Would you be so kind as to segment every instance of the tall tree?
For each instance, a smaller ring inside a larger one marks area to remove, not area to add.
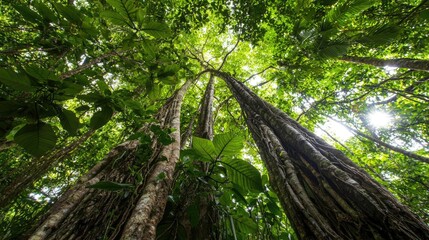
[[[212,71],[219,77],[225,80],[242,108],[246,114],[247,123],[260,150],[260,154],[270,174],[270,182],[277,194],[287,215],[299,237],[304,239],[427,239],[429,235],[429,227],[416,216],[405,206],[398,202],[395,197],[343,154],[297,123],[280,110],[262,100],[241,83],[226,73]]]
[[[185,93],[192,81],[188,80],[167,102],[160,110],[157,116],[158,125],[151,128],[156,134],[151,142],[146,138],[139,140],[130,140],[113,149],[102,161],[95,166],[84,176],[80,180],[78,184],[68,191],[57,201],[37,228],[31,235],[30,239],[47,239],[68,238],[95,239],[101,234],[109,238],[136,239],[154,239],[156,232],[156,225],[160,221],[167,199],[168,192],[172,181],[175,165],[179,157],[180,147],[180,115],[181,103]],[[165,133],[172,129],[170,135]]]

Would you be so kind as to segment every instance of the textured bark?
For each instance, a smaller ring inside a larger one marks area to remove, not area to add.
[[[382,59],[367,57],[344,56],[340,58],[341,60],[349,62],[367,64],[367,65],[371,65],[379,67],[385,67],[387,66],[401,68],[407,68],[412,70],[429,71],[429,61],[425,60],[405,58],[393,59]]]
[[[67,146],[48,156],[45,156],[38,159],[33,159],[34,164],[30,164],[29,168],[21,171],[13,180],[11,183],[1,189],[0,194],[0,208],[6,207],[10,202],[14,199],[24,190],[31,185],[48,171],[57,163],[69,155],[84,142],[94,133],[94,130],[90,130],[73,142]]]
[[[216,239],[214,228],[218,225],[219,214],[217,212],[214,206],[215,202],[213,194],[204,195],[200,193],[211,192],[207,185],[199,187],[198,191],[200,194],[199,199],[199,224],[195,227],[191,229],[191,235],[190,239],[198,239],[203,240]],[[198,121],[198,125],[195,134],[198,137],[205,138],[211,140],[213,139],[213,115],[214,85],[214,75],[210,74],[209,82],[206,88],[203,100],[202,99],[201,110]],[[207,172],[209,168],[209,163],[200,162],[199,165],[201,171]]]
[[[111,150],[104,159],[79,180],[78,184],[64,194],[53,206],[37,228],[30,237],[30,239],[119,239],[155,239],[156,226],[163,212],[171,185],[173,172],[180,153],[180,110],[183,97],[191,81],[187,81],[184,86],[175,93],[160,110],[157,116],[158,121],[162,129],[172,128],[176,129],[170,135],[174,141],[171,145],[164,146],[158,142],[155,135],[152,140],[152,146],[142,145],[138,140],[128,141]],[[106,181],[130,184],[135,188],[115,191],[87,188],[88,185],[94,184],[100,181]],[[139,157],[142,152],[150,153],[151,158],[143,160]],[[164,179],[159,178],[161,173],[166,174]]]
[[[218,71],[211,71],[226,81],[230,89],[247,116],[247,123],[259,148],[261,156],[268,170],[272,187],[279,197],[281,203],[292,225],[300,239],[429,239],[429,228],[406,207],[397,201],[394,196],[345,156],[341,151],[337,150],[287,116],[285,113],[262,100],[241,83],[237,81],[229,75]]]
[[[198,124],[195,132],[196,136],[207,139],[212,140],[213,136],[213,113],[212,108],[213,110],[214,88],[214,76],[210,75],[209,81],[207,86],[205,92],[203,99],[202,98],[201,108],[198,120]]]
[[[180,215],[181,219],[180,221],[186,232],[188,239],[195,239],[204,240],[215,239],[213,228],[217,223],[218,215],[214,206],[214,196],[211,194],[204,194],[210,191],[206,185],[199,184],[199,182],[192,181],[184,190],[186,191],[181,194],[184,198],[180,206],[182,213]],[[198,117],[198,124],[195,132],[195,136],[211,140],[213,139],[213,115],[214,85],[214,76],[210,75],[209,81],[206,88],[201,104],[200,113]],[[192,227],[188,215],[182,210],[186,210],[192,203],[198,205],[199,213],[199,219],[197,227]],[[209,163],[197,162],[196,163],[200,171],[208,173]]]
[[[170,207],[164,214],[157,237],[161,239],[175,239],[179,238],[190,239],[202,239],[200,240],[216,239],[213,230],[217,215],[214,207],[214,198],[211,194],[207,194],[210,190],[207,185],[201,183],[201,181],[192,177],[185,176],[182,180],[176,182],[177,195],[180,196],[175,204],[171,204]],[[194,118],[198,117],[198,124],[195,128],[194,136],[209,139],[213,139],[213,122],[212,109],[214,94],[214,77],[211,75],[199,108],[200,113],[193,116],[190,125],[183,135],[192,134],[192,129]],[[199,217],[197,226],[192,226],[188,212],[189,207],[198,207]],[[192,167],[199,169],[199,171],[207,173],[208,165],[207,163],[196,161]],[[177,177],[182,174],[181,169],[176,169],[175,176]]]
[[[155,239],[156,235],[156,227],[162,217],[167,201],[168,194],[172,184],[175,167],[180,155],[180,111],[183,98],[191,82],[187,81],[181,89],[171,98],[157,116],[163,128],[171,128],[176,129],[170,135],[174,140],[173,144],[163,147],[157,160],[153,166],[148,176],[147,182],[143,190],[143,193],[136,205],[134,210],[126,225],[121,239],[127,240],[136,239]],[[161,180],[157,179],[160,174],[165,174],[165,178]]]

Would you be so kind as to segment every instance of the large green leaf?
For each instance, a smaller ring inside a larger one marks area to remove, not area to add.
[[[237,232],[242,233],[242,236],[248,236],[249,234],[256,233],[258,230],[258,226],[253,219],[243,214],[244,215],[234,216],[233,216],[235,227],[236,225]]]
[[[35,156],[41,156],[50,150],[55,146],[57,138],[53,129],[51,126],[45,123],[40,123],[38,124],[27,124],[16,133],[14,137],[15,142],[26,150],[26,151]]]
[[[0,69],[0,82],[16,90],[27,91],[34,91],[35,89],[31,84],[31,82],[29,78],[25,74],[17,73],[14,71],[10,69]]]
[[[77,24],[77,25],[81,25],[82,23],[82,17],[81,12],[76,9],[73,5],[67,5],[65,6],[59,3],[53,3],[55,7],[61,15],[71,22]]]
[[[106,0],[106,2],[112,6],[118,13],[124,17],[129,19],[132,21],[134,20],[129,18],[134,15],[137,11],[138,9],[135,5],[135,1],[131,0]]]
[[[221,161],[222,165],[226,168],[228,177],[232,182],[238,185],[245,190],[255,192],[261,192],[263,191],[261,175],[257,169],[249,163],[243,160],[237,159],[226,158]]]
[[[41,22],[42,21],[42,17],[34,11],[28,7],[23,4],[14,3],[12,6],[14,8],[20,13],[25,20],[30,22],[37,23]]]
[[[367,31],[368,34],[365,36],[356,40],[358,42],[365,44],[370,44],[376,46],[386,44],[394,40],[399,37],[402,29],[398,26],[392,25],[386,24],[388,25],[377,26]]]
[[[105,125],[110,120],[113,115],[113,109],[107,106],[104,106],[101,111],[99,111],[95,112],[90,121],[90,127],[93,129],[97,129]]]
[[[192,140],[192,149],[201,157],[205,160],[215,160],[216,156],[215,145],[214,147],[213,142],[207,139],[205,139],[197,137],[193,137]]]
[[[43,82],[47,80],[47,79],[51,80],[58,81],[60,80],[58,76],[57,76],[51,71],[45,68],[41,68],[33,64],[34,65],[29,65],[25,67],[25,71],[32,77],[37,79],[41,81],[38,82]]]
[[[66,109],[63,109],[59,116],[62,127],[72,135],[75,135],[80,126],[80,124],[79,120],[74,112]]]
[[[33,1],[33,6],[36,8],[39,13],[44,19],[45,20],[47,20],[51,22],[57,22],[58,19],[57,18],[55,14],[48,6],[43,3],[39,1],[35,1],[34,3]]]
[[[166,24],[157,22],[150,22],[145,24],[142,30],[152,36],[156,38],[166,38],[171,36],[171,32],[169,28]]]
[[[337,22],[341,24],[345,24],[348,20],[353,20],[354,16],[355,16],[366,10],[371,7],[377,3],[377,1],[371,0],[354,0],[350,1],[345,1],[335,5],[326,15],[328,20],[332,22]]]
[[[144,50],[144,51],[150,59],[155,58],[157,49],[153,41],[147,39],[143,39],[141,43]]]
[[[116,25],[122,26],[126,26],[128,25],[127,18],[126,20],[123,16],[116,12],[109,10],[107,10],[100,13],[100,16],[107,20]]]
[[[213,140],[213,144],[215,148],[216,155],[218,156],[222,155],[223,156],[235,156],[240,153],[240,152],[244,145],[244,139],[241,135],[236,133],[231,132],[229,133],[219,134],[215,136]]]
[[[342,56],[346,54],[348,49],[349,45],[345,43],[331,43],[331,44],[324,46],[319,50],[319,54],[321,57],[332,58]]]

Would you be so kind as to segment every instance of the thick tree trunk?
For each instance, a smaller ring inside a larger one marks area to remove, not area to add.
[[[350,160],[340,151],[335,149],[288,117],[285,113],[262,100],[241,83],[237,81],[228,74],[212,71],[218,76],[226,81],[230,89],[247,116],[247,123],[258,146],[262,157],[268,170],[272,187],[277,194],[288,217],[300,239],[429,239],[429,227],[394,198],[395,197]]]
[[[191,182],[189,187],[185,190],[192,189],[196,190],[191,194],[186,194],[183,202],[188,207],[192,202],[198,205],[199,215],[198,225],[194,227],[191,226],[188,215],[184,214],[181,221],[187,232],[187,239],[197,239],[202,240],[217,239],[211,234],[214,233],[213,229],[217,223],[218,215],[214,206],[214,196],[211,194],[204,194],[210,191],[207,185],[203,185],[198,182]],[[201,104],[200,113],[198,117],[198,124],[195,132],[195,136],[211,140],[213,139],[213,113],[214,87],[214,76],[210,75],[209,81],[206,88]],[[200,171],[207,173],[209,167],[208,163],[196,162]]]
[[[28,168],[20,171],[20,174],[14,178],[12,182],[3,188],[1,189],[0,198],[0,208],[6,207],[10,202],[14,199],[24,190],[45,174],[52,166],[59,162],[66,157],[73,151],[77,148],[90,137],[91,137],[95,130],[90,130],[73,142],[67,146],[48,156],[45,156],[38,159],[33,159],[34,164],[30,164]]]
[[[43,239],[155,239],[156,226],[162,216],[171,184],[175,166],[179,157],[180,147],[180,114],[181,104],[185,93],[191,82],[187,81],[167,102],[159,111],[157,118],[162,129],[175,129],[170,135],[174,142],[166,146],[162,145],[154,135],[151,146],[141,144],[138,140],[128,141],[114,148],[106,157],[79,180],[78,184],[68,191],[55,203],[41,223],[31,236],[31,240]],[[113,192],[110,184],[109,190],[88,188],[88,186],[101,181],[122,184],[127,184]],[[150,155],[149,159],[142,159],[142,155]]]
[[[407,68],[412,70],[429,71],[429,61],[427,60],[413,59],[408,58],[390,59],[382,59],[367,57],[344,56],[339,59],[341,60],[349,62],[367,64],[367,65],[371,65],[379,67],[385,67],[387,66],[401,68]]]

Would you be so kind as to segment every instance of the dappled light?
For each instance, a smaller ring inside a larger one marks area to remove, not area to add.
[[[0,240],[92,239],[201,240],[343,239],[429,240],[429,120],[429,23],[427,1],[387,1],[353,0],[316,1],[232,0],[225,1],[199,0],[152,1],[148,0],[78,0],[58,1],[39,0],[35,1],[3,1],[0,5],[0,199]]]

